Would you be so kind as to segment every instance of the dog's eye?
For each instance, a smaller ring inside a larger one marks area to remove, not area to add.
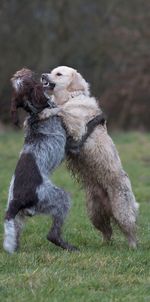
[[[62,76],[62,74],[58,72],[56,75],[58,76]]]

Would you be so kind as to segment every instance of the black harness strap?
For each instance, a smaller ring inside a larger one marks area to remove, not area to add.
[[[89,137],[96,127],[96,126],[100,125],[104,126],[104,125],[106,121],[106,117],[104,113],[101,113],[95,117],[87,123],[87,130],[85,134],[82,137],[80,141],[75,141],[70,135],[67,139],[66,148],[66,152],[68,153],[75,154],[79,154],[80,150],[83,146],[87,139]]]

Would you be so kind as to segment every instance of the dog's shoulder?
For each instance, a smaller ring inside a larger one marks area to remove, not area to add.
[[[75,112],[81,116],[82,114],[86,115],[86,114],[90,116],[92,113],[92,115],[96,115],[102,113],[102,112],[98,104],[97,100],[93,97],[82,95],[81,96],[73,97],[75,98],[70,98],[62,107],[66,113],[67,112],[72,114],[74,113],[75,115]]]

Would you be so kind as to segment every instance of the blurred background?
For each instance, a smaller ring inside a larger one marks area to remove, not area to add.
[[[26,0],[0,0],[0,274],[0,300],[9,302],[62,301],[127,301],[150,301],[149,279],[150,227],[150,131],[150,78],[150,0]],[[49,226],[49,218],[41,217],[35,217],[29,221],[24,231],[20,252],[10,258],[2,251],[3,229],[3,222],[10,180],[14,170],[23,141],[23,131],[14,131],[9,113],[11,93],[10,78],[15,71],[23,67],[31,68],[40,74],[49,71],[58,65],[68,65],[77,69],[91,85],[92,94],[96,96],[102,108],[108,116],[108,126],[121,158],[125,170],[129,175],[136,198],[140,205],[140,213],[138,221],[138,250],[134,252],[128,249],[124,238],[117,230],[113,237],[113,243],[108,246],[102,243],[99,233],[92,226],[85,211],[84,193],[70,175],[63,164],[53,175],[53,182],[72,194],[73,205],[64,229],[65,238],[80,248],[82,253],[74,254],[64,253],[48,243],[45,239]]]
[[[140,0],[99,0],[95,1],[89,0],[77,0],[73,1],[65,0],[46,0],[42,1],[38,0],[0,0],[0,121],[1,125],[7,124],[11,122],[9,112],[11,91],[9,81],[12,74],[18,69],[24,66],[32,69],[40,73],[48,71],[58,65],[68,65],[77,69],[90,82],[92,91],[99,101],[103,109],[107,113],[109,120],[109,129],[115,129],[150,130],[150,44],[150,1]]]

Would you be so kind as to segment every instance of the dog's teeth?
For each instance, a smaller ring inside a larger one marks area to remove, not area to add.
[[[43,78],[42,82],[44,86],[48,86],[50,84],[44,79]]]

